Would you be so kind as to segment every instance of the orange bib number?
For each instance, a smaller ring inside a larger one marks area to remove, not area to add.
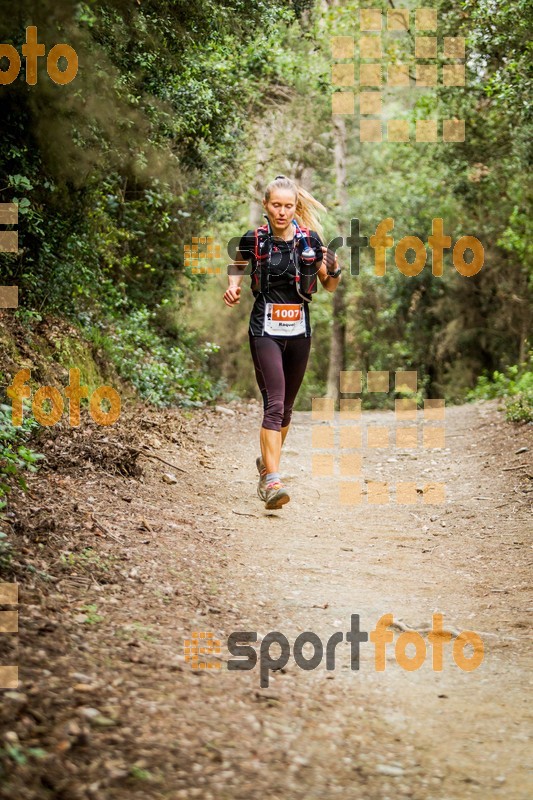
[[[265,310],[265,319],[264,328],[265,332],[271,335],[278,335],[289,336],[306,333],[305,320],[305,316],[303,304],[280,304],[266,303]]]

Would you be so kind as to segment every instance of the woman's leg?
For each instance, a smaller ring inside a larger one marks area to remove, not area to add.
[[[263,461],[268,474],[278,472],[282,440],[282,422],[284,411],[285,385],[285,379],[282,356],[283,343],[269,337],[256,337],[250,336],[249,340],[257,382],[263,398],[263,419],[260,434],[260,442]]]
[[[281,449],[282,441],[281,432],[271,430],[261,427],[260,432],[260,442],[261,452],[267,475],[278,472],[281,453]]]
[[[284,441],[289,429],[294,402],[304,377],[309,357],[311,342],[311,337],[302,338],[295,339],[287,339],[287,345],[283,353],[283,367],[285,379],[285,386],[284,409],[282,420],[282,442]]]

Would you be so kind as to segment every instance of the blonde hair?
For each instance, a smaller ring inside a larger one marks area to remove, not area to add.
[[[323,239],[323,230],[320,218],[320,213],[327,213],[327,209],[304,188],[285,176],[279,175],[267,185],[264,197],[265,201],[269,202],[272,191],[276,189],[283,189],[292,191],[296,199],[296,204],[295,217],[299,225],[306,227],[317,232],[321,239]]]

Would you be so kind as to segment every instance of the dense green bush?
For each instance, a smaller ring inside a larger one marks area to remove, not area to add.
[[[30,415],[26,414],[22,425],[18,427],[13,426],[11,418],[12,410],[10,405],[0,404],[0,511],[6,507],[8,494],[13,485],[17,485],[26,490],[27,486],[24,477],[24,471],[34,472],[38,470],[37,462],[45,456],[30,449],[27,444],[33,430],[39,426],[35,419]]]
[[[508,421],[515,422],[533,422],[533,389],[531,389],[511,398],[507,399],[506,404],[506,417]]]
[[[154,319],[156,314],[145,308],[136,308],[108,322],[100,321],[88,328],[88,337],[109,359],[115,366],[119,375],[132,383],[142,398],[157,406],[179,405],[188,407],[201,405],[216,398],[223,391],[222,381],[214,382],[208,378],[207,362],[210,354],[218,351],[218,345],[208,342],[198,346],[184,332],[180,336],[180,346],[156,332]]]
[[[505,398],[506,415],[507,421],[520,422],[533,422],[533,354],[531,352],[529,362],[521,365],[513,365],[503,372],[495,371],[489,376],[481,376],[478,380],[476,387],[468,393],[467,399],[471,401],[481,399]]]

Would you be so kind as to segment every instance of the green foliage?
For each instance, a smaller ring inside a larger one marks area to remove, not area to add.
[[[130,777],[134,779],[139,781],[152,782],[157,782],[158,778],[151,772],[134,764],[130,768],[129,773]]]
[[[517,395],[522,392],[528,392],[533,390],[533,359],[530,358],[529,364],[517,365],[511,366],[503,372],[495,371],[489,376],[481,376],[478,380],[476,387],[468,393],[467,400],[488,399]]]
[[[11,487],[16,484],[26,491],[27,487],[24,477],[24,471],[36,472],[38,468],[38,461],[45,456],[35,452],[27,446],[27,442],[33,430],[39,427],[35,419],[30,416],[26,415],[21,427],[15,427],[12,423],[11,417],[12,409],[10,405],[0,404],[0,511],[6,507],[8,494]]]
[[[42,748],[38,747],[29,747],[17,744],[5,744],[0,750],[0,759],[5,758],[9,758],[14,764],[22,766],[28,763],[28,757],[32,757],[40,760],[48,758],[50,754]]]
[[[163,338],[154,328],[155,313],[145,308],[137,308],[122,316],[118,316],[108,324],[101,322],[90,330],[89,338],[103,350],[116,368],[119,375],[133,384],[143,398],[157,406],[177,404],[187,407],[198,406],[217,397],[222,389],[222,384],[213,382],[207,375],[207,363],[210,355],[217,352],[218,346],[209,342],[194,346],[191,337],[183,333],[180,338],[188,343],[187,349],[170,342],[169,337]]]
[[[79,553],[68,551],[61,553],[59,559],[62,564],[79,569],[86,569],[97,568],[105,572],[109,571],[114,560],[113,556],[102,557],[91,547],[86,547]]]
[[[526,422],[533,423],[533,389],[530,389],[506,401],[506,420],[517,423]]]
[[[99,623],[103,621],[104,617],[96,612],[99,610],[96,604],[85,604],[80,610],[86,614],[85,624],[94,625]]]
[[[476,387],[468,393],[467,399],[471,400],[501,398],[505,398],[506,417],[508,421],[517,422],[533,422],[533,352],[528,362],[521,365],[513,365],[503,372],[494,371],[491,376],[482,376],[478,379]]]
[[[11,562],[12,554],[12,547],[7,537],[7,534],[1,531],[0,532],[0,572],[1,572],[7,569]]]

